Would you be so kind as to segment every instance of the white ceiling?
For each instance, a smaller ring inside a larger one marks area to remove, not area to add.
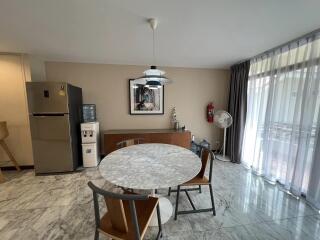
[[[250,57],[287,41],[314,30],[320,27],[320,0],[0,0],[0,52],[22,52],[37,55],[47,60],[102,63],[148,65],[152,63],[152,33],[145,20],[150,17],[158,17],[159,25],[156,33],[157,45],[157,64],[163,66],[226,68],[239,61]]]

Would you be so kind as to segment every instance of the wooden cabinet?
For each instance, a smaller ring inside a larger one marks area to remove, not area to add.
[[[191,139],[191,131],[177,131],[170,129],[157,129],[155,130],[110,130],[102,132],[103,136],[103,153],[108,154],[113,151],[117,149],[116,144],[121,141],[130,139],[135,138],[142,138],[144,141],[144,143],[162,143],[171,144],[179,146],[190,149]]]

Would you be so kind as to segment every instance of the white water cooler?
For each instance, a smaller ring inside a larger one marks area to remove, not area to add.
[[[82,123],[81,126],[82,151],[83,157],[83,166],[86,167],[94,167],[98,165],[100,160],[99,147],[99,135],[100,137],[99,128],[99,123],[97,122],[89,122],[85,123]]]

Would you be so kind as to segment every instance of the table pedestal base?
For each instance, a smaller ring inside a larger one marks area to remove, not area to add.
[[[161,220],[162,224],[166,223],[170,218],[172,215],[173,211],[173,207],[171,203],[167,198],[160,196],[159,197],[159,201]],[[158,226],[158,223],[157,214],[156,210],[155,210],[150,223],[150,226]]]

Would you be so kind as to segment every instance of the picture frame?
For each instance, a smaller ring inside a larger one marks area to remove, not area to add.
[[[143,81],[133,80],[135,79],[129,79],[129,111],[130,115],[164,115],[164,85],[159,88],[151,88],[147,86]]]

